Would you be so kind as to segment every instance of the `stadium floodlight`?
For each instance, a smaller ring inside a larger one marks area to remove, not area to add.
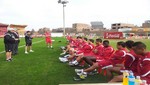
[[[70,3],[66,0],[58,0],[58,4],[62,4],[63,6],[63,33],[65,37],[65,8],[67,3]]]
[[[58,0],[58,3],[61,3],[61,0]]]

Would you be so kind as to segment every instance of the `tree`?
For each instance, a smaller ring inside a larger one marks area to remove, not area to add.
[[[32,28],[31,34],[34,34],[35,32],[34,28],[33,30]]]

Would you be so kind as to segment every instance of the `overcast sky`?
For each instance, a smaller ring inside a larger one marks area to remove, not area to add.
[[[90,24],[91,21],[101,21],[105,24],[103,25],[107,28],[110,28],[112,23],[120,22],[125,23],[132,23],[139,26],[146,20],[150,20],[150,0],[68,0],[69,2],[66,7],[65,9],[66,13],[66,27],[71,27],[73,22],[74,23],[85,23]],[[62,5],[57,3],[57,0],[0,0],[0,23],[13,24],[23,24],[28,25],[27,29],[33,29],[31,28],[37,29],[41,27],[48,27],[53,28],[62,27]]]

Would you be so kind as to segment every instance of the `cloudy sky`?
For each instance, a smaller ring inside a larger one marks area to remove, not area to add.
[[[105,27],[110,28],[112,23],[120,22],[125,23],[132,23],[139,26],[146,20],[150,20],[150,0],[68,0],[69,2],[65,8],[66,12],[66,27],[71,27],[73,22],[74,23],[85,23],[90,24],[91,21],[101,21],[103,22]],[[37,29],[41,27],[48,27],[53,28],[62,27],[62,5],[57,3],[57,0],[0,0],[0,23],[15,24],[23,24],[28,25],[27,29],[33,29],[31,28]]]

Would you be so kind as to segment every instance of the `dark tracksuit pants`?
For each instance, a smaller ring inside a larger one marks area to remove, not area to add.
[[[12,53],[13,55],[18,54],[18,49],[19,41],[15,41],[15,43],[13,45]]]

